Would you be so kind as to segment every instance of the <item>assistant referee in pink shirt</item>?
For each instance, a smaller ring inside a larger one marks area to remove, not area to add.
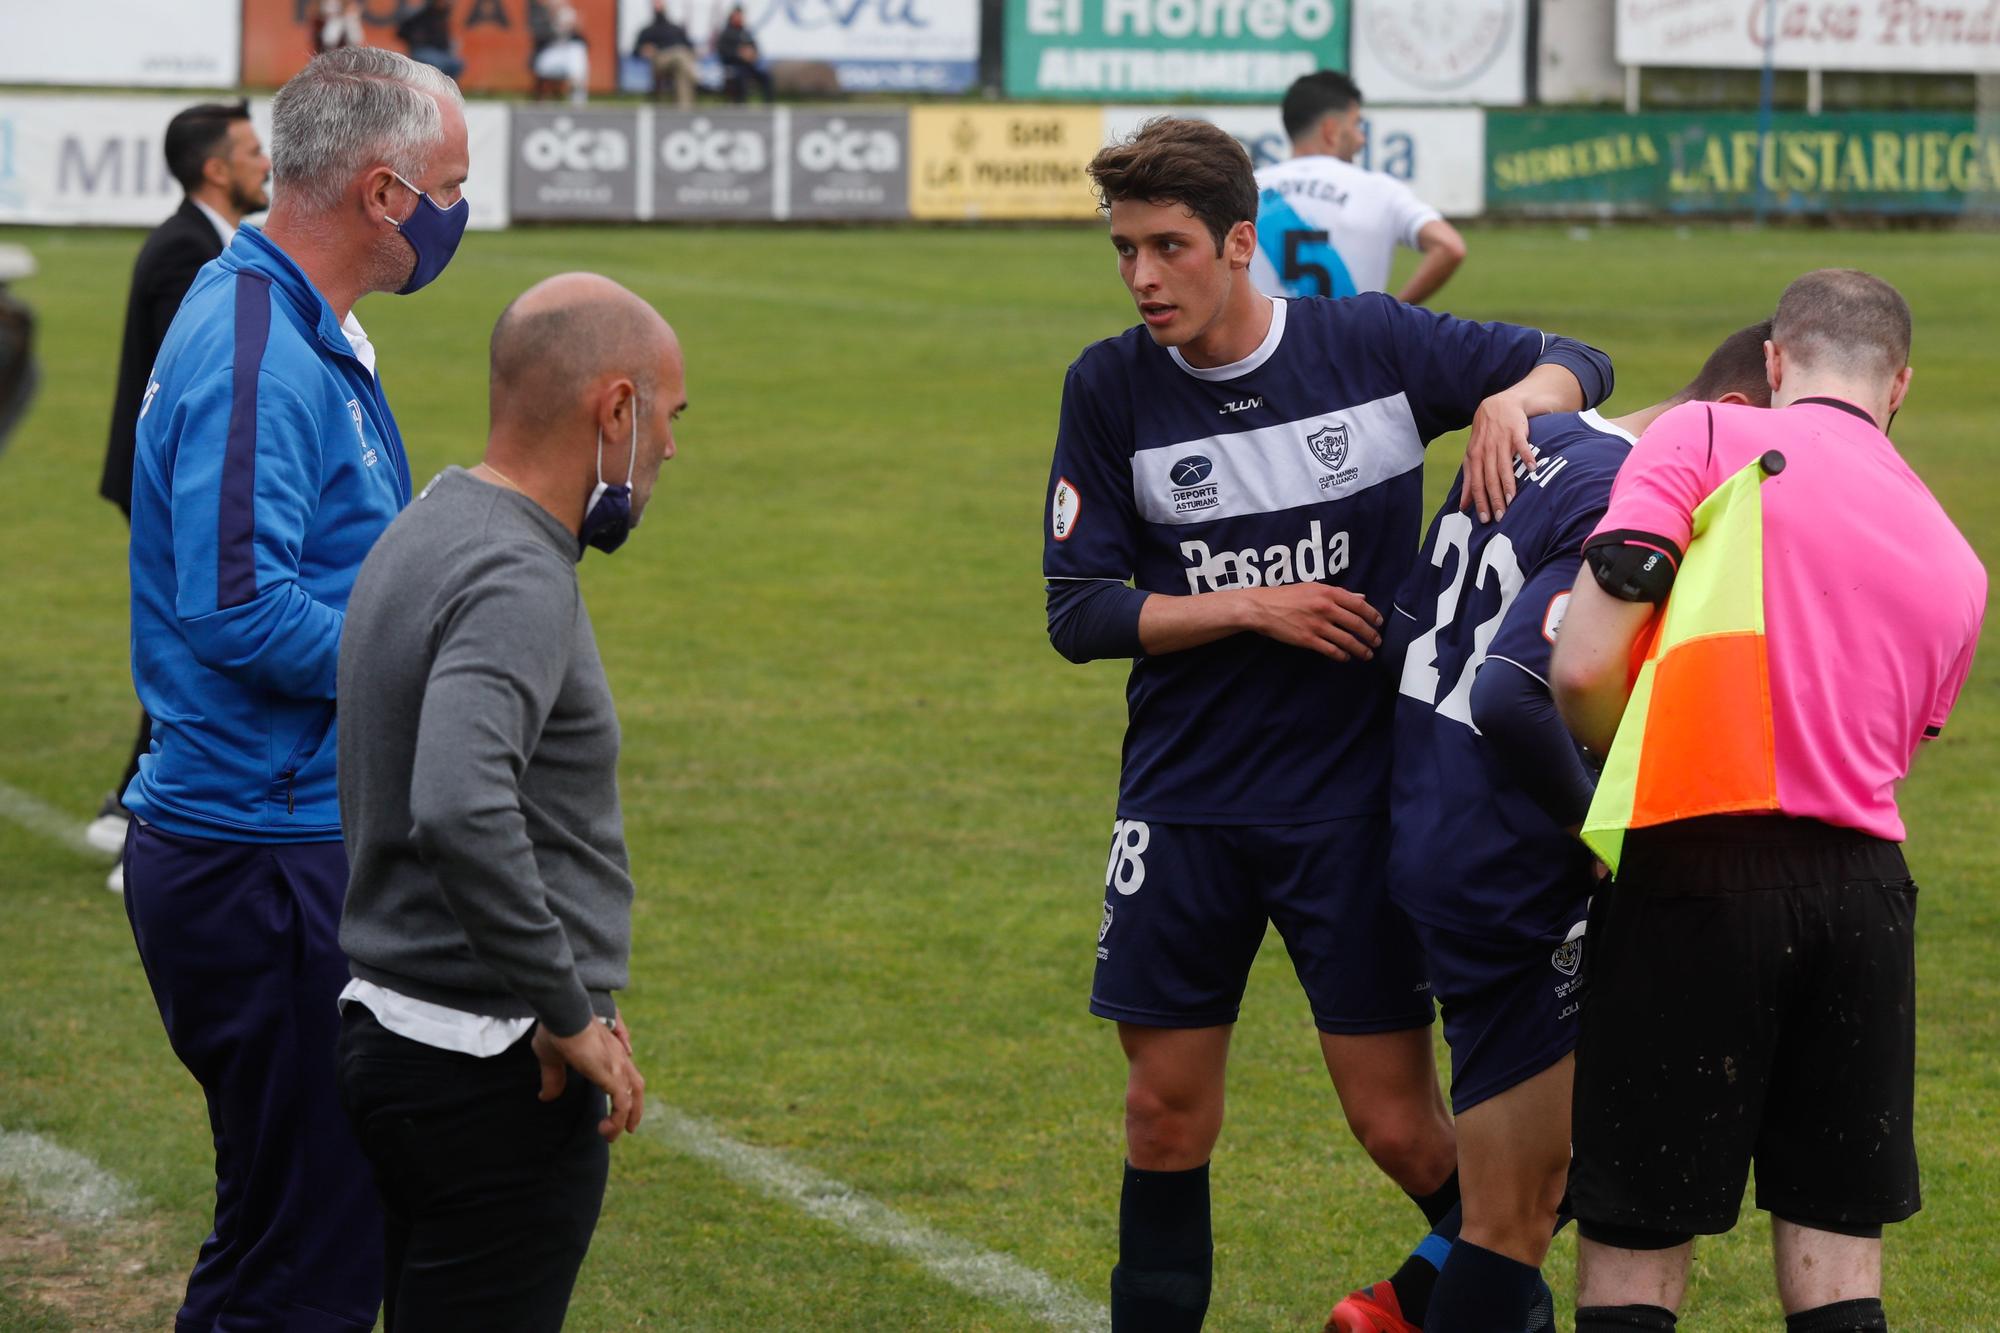
[[[1701,816],[1629,831],[1616,883],[1597,895],[1586,939],[1591,981],[1578,1043],[1571,1190],[1580,1230],[1577,1333],[1675,1329],[1695,1236],[1733,1228],[1753,1161],[1759,1208],[1772,1213],[1778,1284],[1789,1333],[1886,1330],[1880,1297],[1881,1229],[1920,1207],[1913,1121],[1915,887],[1899,850],[1905,833],[1894,795],[1922,740],[1938,735],[1969,670],[1986,602],[1987,576],[1971,548],[1883,432],[1909,389],[1910,309],[1892,285],[1860,271],[1816,270],[1784,291],[1766,353],[1773,409],[1689,403],[1661,417],[1633,449],[1585,558],[1596,579],[1579,579],[1554,653],[1552,689],[1569,727],[1593,753],[1606,754],[1627,701],[1631,647],[1667,595],[1701,502],[1736,473],[1777,451],[1762,489],[1765,629],[1778,813]]]

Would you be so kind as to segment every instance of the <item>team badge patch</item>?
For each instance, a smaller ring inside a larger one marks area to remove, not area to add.
[[[1541,632],[1547,642],[1554,644],[1570,602],[1571,591],[1565,590],[1552,598],[1546,609]]]
[[[1329,470],[1338,471],[1345,461],[1348,451],[1348,427],[1344,422],[1314,431],[1307,439],[1307,445],[1314,457]]]
[[[1114,911],[1112,902],[1106,901],[1103,905],[1103,912],[1097,941],[1102,944],[1113,925]]]
[[[1558,971],[1567,976],[1576,976],[1580,966],[1583,941],[1580,935],[1564,940],[1551,954],[1551,965]]]
[[[1051,534],[1054,540],[1059,542],[1067,540],[1073,531],[1081,509],[1081,495],[1066,477],[1060,477],[1053,493],[1051,513]]]
[[[364,467],[375,467],[379,457],[366,438],[362,408],[357,399],[349,399],[346,404],[352,420]]]

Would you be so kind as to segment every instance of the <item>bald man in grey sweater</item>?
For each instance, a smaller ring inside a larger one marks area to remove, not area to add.
[[[619,726],[575,568],[587,546],[616,550],[647,504],[685,404],[683,358],[670,327],[640,298],[595,274],[566,274],[534,286],[503,311],[491,338],[491,425],[484,460],[470,470],[447,469],[390,526],[362,566],[347,613],[338,673],[339,798],[352,869],[340,935],[354,978],[342,994],[341,1086],[348,1113],[376,1174],[387,1219],[386,1328],[559,1329],[602,1201],[610,1142],[640,1123],[644,1089],[614,997],[627,984],[632,892],[616,780]]]

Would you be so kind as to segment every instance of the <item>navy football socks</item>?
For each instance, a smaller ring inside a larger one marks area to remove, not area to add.
[[[1199,1333],[1210,1298],[1213,1254],[1208,1165],[1177,1172],[1146,1171],[1126,1164],[1120,1208],[1119,1261],[1111,1276],[1111,1320],[1113,1333]]]
[[[1621,1305],[1614,1306],[1580,1307],[1576,1312],[1575,1333],[1627,1333],[1631,1330],[1639,1330],[1643,1333],[1673,1333],[1677,1326],[1677,1316],[1671,1311],[1655,1305]]]
[[[1423,1324],[1428,1333],[1496,1333],[1527,1328],[1530,1309],[1541,1286],[1539,1269],[1460,1238],[1452,1244],[1448,1257],[1439,1274]]]
[[[1455,1201],[1448,1211],[1433,1221],[1433,1229],[1388,1280],[1394,1291],[1403,1317],[1413,1324],[1423,1326],[1435,1284],[1458,1235],[1462,1216],[1460,1208]],[[1449,1184],[1455,1196],[1457,1181],[1455,1174]]]
[[[1786,1333],[1885,1333],[1888,1327],[1884,1310],[1879,1298],[1865,1298],[1839,1302],[1795,1313],[1786,1317]]]

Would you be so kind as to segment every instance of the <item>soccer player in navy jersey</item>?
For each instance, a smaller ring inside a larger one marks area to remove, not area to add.
[[[1463,1223],[1449,1216],[1392,1278],[1343,1299],[1328,1324],[1342,1333],[1442,1333],[1551,1327],[1539,1266],[1559,1221],[1570,1159],[1569,1108],[1580,1002],[1584,921],[1594,860],[1575,835],[1593,794],[1593,777],[1557,714],[1547,683],[1549,655],[1590,535],[1606,511],[1614,478],[1638,435],[1658,416],[1682,401],[1769,404],[1764,362],[1767,321],[1733,333],[1711,354],[1692,383],[1668,401],[1608,421],[1594,411],[1539,416],[1528,432],[1536,460],[1516,465],[1517,498],[1498,523],[1476,525],[1460,510],[1457,484],[1432,522],[1418,560],[1396,597],[1384,657],[1397,679],[1390,807],[1389,894],[1415,927],[1450,1047]]]
[[[1599,351],[1528,328],[1461,321],[1374,294],[1345,300],[1267,298],[1250,285],[1258,197],[1249,158],[1229,135],[1200,121],[1161,118],[1091,162],[1121,272],[1144,324],[1087,348],[1067,372],[1049,493],[1045,556],[1050,639],[1070,660],[1133,657],[1121,786],[1108,864],[1091,1011],[1116,1022],[1129,1067],[1119,1261],[1111,1280],[1113,1328],[1122,1333],[1198,1330],[1208,1307],[1212,1255],[1207,1164],[1221,1125],[1227,1047],[1251,962],[1269,923],[1276,923],[1311,1002],[1323,1053],[1351,1128],[1374,1160],[1436,1221],[1456,1202],[1454,1139],[1431,1059],[1431,1005],[1414,938],[1385,895],[1390,682],[1376,656],[1382,607],[1409,566],[1420,522],[1423,449],[1433,437],[1471,424],[1468,497],[1483,517],[1505,511],[1531,416],[1592,406],[1610,391],[1611,364]]]

